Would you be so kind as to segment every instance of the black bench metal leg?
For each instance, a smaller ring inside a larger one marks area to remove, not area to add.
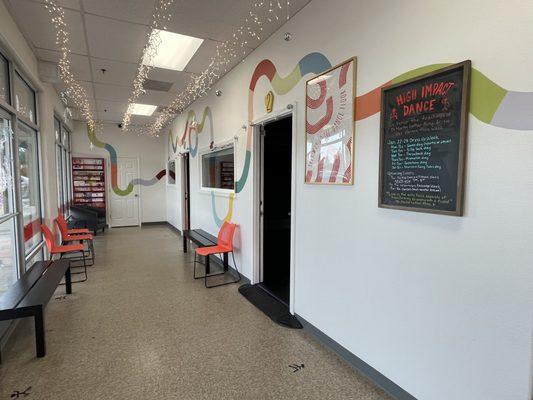
[[[46,353],[45,336],[44,322],[44,318],[42,306],[39,307],[35,314],[34,319],[35,324],[36,346],[36,352],[38,358],[44,357]]]
[[[205,274],[206,276],[210,274],[210,257],[209,255],[205,257]]]
[[[183,252],[186,253],[187,253],[187,239],[184,235],[183,237]]]
[[[66,294],[71,294],[72,292],[72,287],[71,272],[70,267],[66,270],[65,275],[65,280],[66,290]]]
[[[223,253],[223,258],[224,270],[225,272],[229,271],[228,257],[228,253]]]

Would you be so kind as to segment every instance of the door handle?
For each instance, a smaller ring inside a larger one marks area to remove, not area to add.
[[[139,197],[139,195],[137,194],[133,195],[136,197]]]

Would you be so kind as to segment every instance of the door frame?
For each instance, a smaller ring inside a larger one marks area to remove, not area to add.
[[[295,314],[295,265],[296,209],[297,161],[297,102],[293,101],[284,108],[276,110],[269,114],[264,115],[254,120],[250,124],[252,129],[253,141],[253,153],[252,174],[253,178],[252,193],[253,204],[252,211],[253,230],[252,231],[253,253],[252,264],[252,276],[251,283],[256,284],[262,281],[261,255],[262,251],[261,240],[262,225],[260,215],[260,203],[262,187],[261,175],[262,167],[261,140],[260,135],[262,126],[268,123],[291,116],[292,118],[292,144],[291,167],[291,209],[290,258],[290,281],[289,310],[291,314]]]
[[[134,185],[137,186],[138,196],[138,225],[130,225],[133,226],[141,226],[142,222],[142,209],[141,205],[142,193],[142,185]],[[139,157],[134,157],[122,156],[117,158],[117,182],[118,180],[118,163],[119,159],[135,159],[137,162],[137,179],[140,179],[140,161]],[[109,200],[111,200],[112,196],[118,196],[113,192],[111,180],[111,163],[109,160],[107,169],[109,180],[109,184],[108,188],[109,192]],[[111,210],[111,201],[109,202],[108,219],[108,227],[113,229]],[[121,228],[122,226],[117,227]]]

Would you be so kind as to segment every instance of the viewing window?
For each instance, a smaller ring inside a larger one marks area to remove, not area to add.
[[[22,79],[18,73],[16,73],[14,83],[15,107],[19,114],[27,118],[34,123],[36,122],[35,113],[36,102],[35,101],[35,93],[27,83]]]
[[[204,154],[201,157],[202,181],[202,188],[234,190],[234,146]]]

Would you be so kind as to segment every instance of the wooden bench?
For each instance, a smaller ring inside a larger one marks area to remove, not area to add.
[[[70,264],[69,260],[59,260],[57,261],[42,261],[34,263],[23,275],[20,279],[11,286],[0,298],[0,338],[8,331],[10,324],[10,320],[29,317],[34,317],[35,329],[36,351],[37,357],[44,357],[46,352],[45,346],[44,309],[53,295],[62,278],[65,277],[66,294],[72,294]]]
[[[216,237],[201,229],[196,229],[192,230],[183,230],[183,249],[184,253],[187,253],[187,244],[189,240],[196,244],[199,247],[204,247],[213,246],[217,244],[217,237]],[[206,257],[205,264],[205,268],[206,274],[210,274],[210,258],[214,257],[213,259],[219,262],[219,259],[215,256]],[[223,264],[224,270],[226,273],[229,269],[228,258],[228,254],[224,252],[223,257]]]

